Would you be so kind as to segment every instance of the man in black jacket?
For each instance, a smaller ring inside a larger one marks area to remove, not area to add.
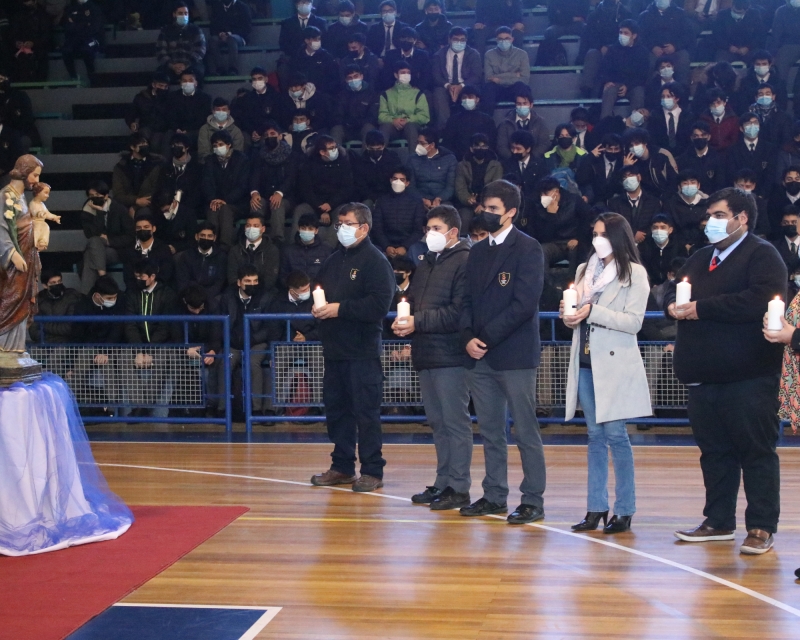
[[[800,224],[800,209],[795,205],[787,205],[783,210],[783,214],[778,228],[780,232],[780,237],[772,241],[773,244],[786,265],[788,273],[791,276],[800,269],[800,233],[798,228]]]
[[[431,56],[435,51],[431,52],[417,48],[418,34],[412,27],[406,27],[399,32],[399,47],[390,51],[385,57],[380,82],[380,90],[384,91],[394,86],[396,79],[394,73],[397,63],[401,61],[409,65],[411,76],[410,85],[426,93],[430,103],[433,82],[431,70]]]
[[[544,257],[539,243],[512,225],[521,201],[519,189],[505,181],[496,181],[486,186],[481,196],[484,212],[480,214],[490,232],[489,238],[473,246],[466,267],[466,280],[460,322],[461,337],[466,349],[467,378],[483,440],[486,474],[483,483],[484,496],[459,512],[465,516],[480,516],[507,512],[508,485],[507,480],[508,447],[506,435],[506,416],[509,408],[515,425],[515,437],[522,461],[523,476],[521,505],[507,518],[510,524],[528,523],[544,518],[545,462],[535,405],[536,373],[540,357],[538,311],[544,278]]]
[[[327,28],[327,22],[323,19],[312,13],[313,5],[309,0],[295,0],[294,5],[296,9],[296,14],[282,21],[279,36],[279,47],[285,56],[290,57],[295,56],[303,45],[304,31],[309,25],[318,28],[321,32],[325,32]]]
[[[709,124],[704,121],[696,121],[692,126],[690,138],[690,146],[683,154],[676,158],[679,171],[690,170],[694,171],[701,179],[700,188],[706,193],[713,193],[721,187],[724,176],[724,157],[714,149],[710,147],[711,131]]]
[[[520,221],[526,218],[528,212],[533,210],[533,200],[539,196],[535,191],[539,181],[548,174],[543,159],[533,153],[535,138],[529,130],[519,130],[513,132],[510,137],[510,157],[503,161],[504,174],[511,174],[514,178],[515,182],[520,185],[525,202],[523,206],[524,210],[520,212]]]
[[[231,113],[237,125],[247,139],[254,143],[260,142],[265,126],[277,116],[277,101],[278,93],[268,82],[268,73],[263,67],[257,66],[252,69],[250,73],[252,91],[248,91],[234,100],[231,104]]]
[[[357,32],[349,36],[347,43],[347,52],[339,61],[340,70],[352,65],[359,67],[366,81],[374,87],[377,87],[380,73],[380,62],[377,56],[366,47],[366,37],[364,33]]]
[[[324,47],[333,54],[336,59],[342,59],[348,52],[348,44],[352,36],[358,33],[366,36],[368,25],[362,21],[357,13],[354,4],[348,0],[343,0],[337,5],[338,21],[330,25],[324,35]]]
[[[739,117],[741,135],[738,141],[726,151],[725,181],[730,182],[738,171],[746,168],[755,172],[758,178],[756,192],[766,197],[769,193],[773,179],[772,173],[776,158],[778,149],[760,136],[761,126],[759,118],[756,114],[748,112]]]
[[[134,268],[141,260],[148,259],[157,266],[157,271],[159,275],[159,282],[166,284],[172,282],[174,271],[173,255],[166,243],[156,238],[157,227],[154,217],[147,212],[139,212],[134,219],[135,237],[129,239],[125,245],[118,251],[120,260],[123,264],[123,271],[126,288],[131,289],[137,285]]]
[[[380,418],[383,389],[383,371],[380,358],[382,323],[389,310],[395,289],[395,277],[387,258],[368,240],[373,218],[368,208],[361,203],[349,203],[338,210],[337,236],[341,246],[324,263],[315,283],[324,290],[327,304],[313,308],[314,317],[319,320],[325,367],[323,393],[329,436],[334,445],[330,470],[312,477],[311,482],[318,487],[352,483],[354,491],[373,491],[383,486],[382,436]],[[355,477],[356,446],[362,466],[360,479]]]
[[[409,25],[396,19],[398,15],[395,0],[382,0],[379,7],[379,12],[381,15],[381,20],[368,28],[366,39],[366,45],[375,55],[381,58],[385,58],[388,52],[399,47],[399,34],[401,30]]]
[[[227,253],[216,242],[217,235],[215,225],[207,221],[200,224],[194,238],[197,247],[191,247],[180,253],[175,257],[177,290],[181,292],[192,285],[201,287],[206,293],[209,299],[213,299],[222,292],[226,285],[226,279],[228,259]]]
[[[793,165],[788,167],[779,178],[781,181],[774,185],[769,193],[768,204],[768,209],[769,225],[771,230],[770,237],[773,239],[778,239],[783,235],[779,230],[781,223],[781,219],[788,206],[797,205],[800,200],[800,166]]]
[[[220,73],[224,75],[238,75],[238,57],[239,47],[244,46],[250,34],[251,28],[252,13],[248,4],[237,0],[230,0],[227,4],[222,0],[213,0],[211,4],[210,27],[210,36],[208,40],[208,53],[206,58],[208,74],[214,76]],[[227,56],[223,62],[223,51]]]
[[[64,64],[71,78],[77,78],[75,63],[76,57],[82,57],[88,74],[93,74],[95,69],[94,63],[103,37],[103,16],[100,6],[92,0],[74,0],[66,10],[62,19],[62,24],[64,31],[64,42],[62,50]]]
[[[337,112],[334,119],[335,123],[331,130],[332,137],[340,144],[354,140],[363,141],[367,133],[378,126],[378,95],[375,91],[373,86],[366,81],[360,68],[355,65],[351,65],[343,71],[346,86],[338,93],[337,104]]]
[[[390,182],[394,171],[401,168],[402,164],[398,155],[394,150],[386,149],[386,139],[383,133],[377,129],[367,133],[365,137],[365,148],[361,154],[354,154],[351,158],[353,173],[358,201],[362,202],[372,209],[380,196],[390,193]]]
[[[608,133],[602,137],[601,145],[591,150],[579,160],[576,176],[576,180],[587,203],[592,204],[605,202],[616,194],[621,193],[622,172],[623,166],[621,137],[616,134]]]
[[[285,246],[281,258],[279,277],[280,286],[288,287],[287,281],[290,274],[296,272],[303,272],[314,281],[322,265],[333,250],[329,245],[322,243],[318,236],[319,222],[316,216],[312,214],[305,214],[298,220],[298,231],[295,236],[294,243]]]
[[[237,282],[239,270],[246,265],[254,267],[259,275],[259,283],[262,289],[272,291],[275,287],[277,280],[279,268],[279,252],[277,246],[265,235],[266,231],[264,220],[256,214],[248,214],[245,220],[242,240],[231,247],[228,256],[228,282],[230,286]]]
[[[114,194],[114,199],[128,208],[131,217],[141,209],[150,206],[152,197],[162,166],[162,157],[152,153],[149,141],[140,133],[133,133],[128,140],[128,151],[121,154],[120,160],[114,167],[112,174],[112,190]]]
[[[467,46],[467,33],[462,27],[453,27],[450,32],[449,39],[449,46],[440,50],[432,56],[433,92],[433,110],[436,116],[436,125],[438,130],[444,130],[453,108],[460,103],[460,95],[465,86],[477,86],[481,84],[483,76],[483,66],[480,54],[474,49]]]
[[[638,245],[642,264],[646,268],[651,286],[660,285],[667,281],[667,276],[671,269],[671,264],[675,258],[682,258],[688,256],[687,251],[681,239],[676,237],[674,221],[669,215],[660,213],[653,216],[650,225],[650,232],[645,240]]]
[[[180,88],[168,94],[165,106],[168,128],[171,133],[184,133],[188,135],[194,147],[196,145],[200,128],[207,122],[208,114],[212,111],[212,97],[199,89],[197,74],[190,68],[180,74]]]
[[[41,272],[40,280],[44,287],[37,295],[38,310],[35,316],[68,316],[75,315],[75,309],[83,296],[76,290],[64,286],[61,272],[54,270],[46,269]],[[34,342],[39,342],[41,337],[40,328],[43,328],[44,337],[43,342],[47,344],[72,342],[80,333],[73,324],[68,321],[58,323],[32,324],[30,328],[30,336]]]
[[[607,201],[607,205],[609,210],[626,218],[631,226],[637,243],[641,243],[645,238],[649,230],[652,217],[661,210],[661,203],[659,198],[646,191],[642,187],[642,179],[641,170],[635,164],[623,168],[620,175],[623,192],[615,195]]]
[[[241,406],[243,384],[241,375],[234,376],[234,371],[240,369],[243,361],[242,354],[244,347],[244,314],[267,314],[272,300],[272,294],[264,289],[260,284],[258,271],[254,266],[246,264],[238,269],[235,286],[231,287],[219,297],[217,306],[220,314],[230,316],[231,372],[233,384],[233,394],[237,401],[237,407]],[[261,321],[251,322],[250,361],[250,383],[252,394],[252,411],[259,414],[264,406],[265,382],[262,364],[266,356],[269,336],[268,323]],[[224,398],[220,398],[219,409],[224,409]]]
[[[745,524],[747,536],[739,550],[744,554],[759,556],[772,548],[780,510],[779,459],[775,448],[779,433],[778,392],[783,346],[765,341],[761,324],[769,302],[777,296],[786,299],[788,271],[775,248],[748,231],[755,226],[757,212],[753,198],[731,187],[713,194],[707,208],[711,217],[705,231],[711,245],[694,253],[677,275],[677,281],[686,278],[692,285],[692,301],[676,307],[674,290],[666,296],[667,316],[678,320],[674,359],[674,371],[680,382],[689,386],[689,416],[695,439],[701,451],[701,464],[706,492],[704,520],[697,528],[674,533],[680,539],[690,543],[734,539],[737,494],[742,476],[746,498]]]
[[[154,148],[160,151],[162,149],[164,136],[168,126],[166,103],[169,92],[170,77],[164,73],[156,72],[153,76],[150,83],[135,96],[126,115],[125,120],[132,133],[140,133],[150,140]]]
[[[333,96],[337,91],[339,84],[338,62],[331,53],[322,47],[322,31],[315,27],[311,26],[304,29],[304,46],[293,55],[289,70],[292,76],[304,75],[320,92]]]
[[[269,313],[278,314],[308,314],[312,312],[313,301],[311,297],[311,280],[305,272],[298,270],[290,272],[285,281],[285,289],[274,297],[269,308]],[[270,341],[279,341],[306,342],[319,340],[318,321],[311,319],[294,319],[289,322],[289,332],[287,336],[285,321],[278,321],[273,323],[270,329]],[[287,390],[283,388],[284,395],[288,395]]]
[[[408,170],[399,168],[391,175],[391,193],[379,197],[374,207],[373,222],[371,233],[376,245],[391,258],[404,255],[414,243],[420,240],[425,222],[425,207],[419,194],[410,189]]]
[[[471,139],[474,134],[481,133],[489,137],[489,147],[495,149],[497,141],[497,130],[493,117],[482,111],[480,90],[474,86],[466,86],[461,92],[460,100],[462,108],[450,117],[442,134],[442,146],[451,150],[459,162],[463,159],[465,154],[470,150]]]
[[[233,243],[235,221],[247,214],[249,208],[248,195],[248,187],[250,175],[250,164],[244,153],[234,149],[231,136],[226,130],[213,132],[211,139],[212,148],[215,156],[204,164],[202,186],[204,203],[207,208],[206,219],[215,224],[219,230],[221,244],[229,248]]]
[[[661,197],[662,193],[671,190],[675,185],[677,177],[677,166],[671,152],[652,143],[648,130],[637,128],[628,128],[623,135],[624,151],[626,155],[623,161],[624,166],[636,166],[640,171],[642,187],[656,197]]]
[[[437,471],[435,483],[411,498],[415,504],[430,504],[431,510],[444,510],[464,507],[470,504],[470,469],[473,445],[472,426],[468,410],[469,396],[459,324],[465,286],[466,266],[469,250],[465,243],[459,241],[461,219],[455,208],[441,205],[429,211],[426,228],[429,253],[416,268],[408,295],[414,311],[411,317],[395,319],[392,328],[398,337],[412,336],[411,355],[414,368],[419,372],[420,388],[427,417],[432,429],[437,456]]]
[[[650,60],[652,68],[657,59],[664,55],[673,57],[675,72],[675,80],[688,86],[690,70],[690,58],[689,49],[693,44],[693,37],[696,32],[683,9],[674,2],[666,0],[666,8],[659,8],[656,2],[652,2],[639,16],[637,20],[639,25],[641,42],[651,53]]]

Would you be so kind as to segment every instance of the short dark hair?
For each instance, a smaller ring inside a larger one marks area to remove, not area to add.
[[[357,42],[360,44],[366,44],[366,37],[364,33],[360,32],[354,32],[348,37],[347,42],[348,44],[353,42]]]
[[[322,34],[319,28],[312,26],[307,26],[303,31],[303,39],[313,39],[321,36]]]
[[[729,187],[720,190],[711,195],[706,202],[706,207],[709,208],[714,204],[725,201],[729,209],[736,215],[743,212],[748,216],[748,228],[753,229],[756,225],[758,214],[756,202],[753,196],[735,187]]]
[[[659,94],[666,90],[677,98],[681,103],[685,103],[687,96],[686,90],[682,84],[673,81],[665,84],[661,86],[659,90]]]
[[[229,102],[226,98],[218,96],[218,97],[214,98],[213,102],[212,103],[212,108],[217,107],[230,106]]]
[[[40,276],[41,283],[46,285],[48,281],[52,278],[57,277],[62,277],[62,274],[60,270],[52,269],[43,269]]]
[[[450,30],[448,34],[448,39],[457,36],[462,36],[467,37],[467,31],[463,27],[457,26],[453,26]]]
[[[719,99],[726,101],[728,100],[727,92],[717,87],[713,87],[708,89],[706,93],[706,104],[710,104],[709,105]]]
[[[363,75],[363,71],[362,68],[355,64],[347,64],[343,69],[343,74],[345,78],[351,74],[355,73]]]
[[[134,219],[134,224],[135,224],[141,221],[150,223],[153,226],[157,226],[155,218],[152,213],[148,210],[140,210],[135,214]]]
[[[349,0],[341,0],[337,7],[337,13],[344,12],[355,12],[355,7],[353,3]]]
[[[636,165],[631,165],[627,166],[623,166],[621,170],[621,176],[630,175],[638,175],[641,179],[642,171],[640,167]]]
[[[402,174],[409,182],[411,179],[411,171],[409,168],[399,165],[391,172],[390,178],[397,174]]]
[[[304,272],[299,270],[295,270],[288,275],[286,280],[287,288],[292,289],[298,289],[306,286],[310,284],[310,277]]]
[[[489,145],[489,137],[484,133],[474,133],[470,138],[470,146],[477,145],[483,143]]]
[[[521,83],[517,83],[519,88],[515,91],[514,100],[521,97],[526,99],[532,103],[533,101],[532,91],[529,85],[526,85]]]
[[[357,221],[361,224],[365,224],[371,229],[373,224],[371,211],[366,205],[356,202],[352,202],[341,205],[335,212],[336,217],[346,215],[351,212],[355,215]]]
[[[112,276],[106,275],[98,277],[94,286],[94,291],[102,295],[119,295],[120,291],[119,286]]]
[[[638,128],[631,128],[625,131],[623,135],[623,140],[626,145],[631,145],[637,143],[645,144],[649,145],[650,141],[650,137],[649,132],[645,129],[636,127]]]
[[[110,189],[107,183],[101,180],[92,180],[88,185],[86,189],[86,193],[88,196],[89,191],[93,190],[100,194],[104,195],[108,195]]]
[[[750,112],[746,112],[739,117],[739,124],[741,128],[743,126],[751,120],[754,119],[758,120],[760,124],[760,119],[756,113]]]
[[[501,26],[497,28],[495,32],[495,36],[498,36],[502,34],[506,34],[514,36],[511,28],[507,26]]]
[[[147,138],[144,134],[136,132],[138,133],[133,133],[128,137],[127,146],[129,148],[138,146],[143,143],[150,144]]]
[[[218,130],[211,135],[210,142],[212,145],[217,142],[223,142],[227,145],[232,145],[233,143],[231,135],[227,130]]]
[[[418,32],[414,28],[407,26],[400,29],[397,34],[398,38],[413,38],[414,40],[418,40],[419,36]]]
[[[570,121],[579,120],[588,122],[590,119],[589,111],[583,107],[575,107],[570,113]]]
[[[267,76],[269,75],[265,68],[261,66],[256,66],[251,69],[250,76],[256,75],[260,75]]]
[[[382,0],[382,1],[379,6],[379,11],[380,11],[386,6],[388,6],[396,10],[397,10],[397,6],[395,1],[393,0]]]
[[[287,88],[290,88],[294,86],[305,86],[308,82],[308,78],[304,74],[298,73],[292,76],[291,76],[287,85]]]
[[[282,130],[279,124],[274,120],[270,119],[263,122],[262,132],[266,132],[270,130],[274,130],[280,134]]]
[[[151,78],[151,84],[156,83],[161,83],[169,85],[171,81],[169,75],[163,72],[155,72]]]
[[[418,135],[424,138],[429,144],[432,143],[438,147],[438,132],[432,126],[426,126],[419,130]]]
[[[171,136],[170,143],[171,145],[178,144],[183,144],[187,149],[191,148],[191,142],[187,134],[181,133],[176,133]]]
[[[365,140],[365,145],[368,146],[386,145],[386,140],[385,136],[380,130],[374,129],[366,133]]]
[[[260,213],[250,212],[244,216],[243,220],[244,220],[245,224],[251,220],[258,220],[263,228],[266,226],[265,218]]]
[[[703,131],[705,133],[710,135],[711,132],[709,123],[702,120],[697,120],[692,126],[692,131],[697,130]]]
[[[298,228],[304,227],[308,227],[319,228],[320,224],[318,217],[313,213],[305,213],[300,216],[297,224]]]
[[[569,136],[573,138],[577,136],[577,132],[574,126],[570,123],[561,123],[556,126],[553,137],[553,138],[557,140],[563,130],[567,130]]]
[[[410,258],[406,256],[401,256],[397,255],[389,260],[393,270],[411,273],[413,274],[416,268],[415,262]]]
[[[754,51],[751,55],[751,61],[750,66],[753,67],[756,60],[768,60],[769,64],[771,65],[773,61],[773,57],[771,53],[766,50],[762,49]]]
[[[687,263],[687,258],[678,256],[671,260],[669,268],[670,272],[674,273],[678,273],[683,267]]]
[[[481,92],[477,85],[465,85],[460,94],[462,96],[469,95],[473,95],[480,98],[481,96]]]
[[[615,133],[607,133],[601,138],[601,143],[604,147],[615,146],[622,146],[622,141],[621,136]]]
[[[237,281],[241,281],[246,277],[255,276],[259,276],[259,272],[255,266],[251,264],[243,264],[238,268],[237,273]]]
[[[440,205],[429,210],[427,214],[427,220],[429,221],[434,218],[437,218],[441,220],[451,229],[455,227],[460,234],[461,227],[461,216],[455,208],[449,205]]]
[[[197,309],[206,304],[208,297],[205,288],[197,284],[191,284],[181,293],[181,298],[187,306]]]
[[[318,135],[314,141],[314,150],[318,153],[327,150],[327,145],[331,143],[336,143],[335,139],[330,136],[326,135]]]
[[[734,183],[741,180],[751,182],[758,184],[759,180],[758,174],[750,168],[743,168],[734,173]]]
[[[792,216],[796,216],[800,217],[800,207],[794,204],[789,204],[784,207],[782,211],[782,217]]]
[[[210,231],[216,236],[218,232],[215,224],[207,220],[197,224],[196,233],[203,231]]]
[[[488,231],[483,225],[482,218],[478,216],[474,216],[471,220],[468,229],[468,233],[471,234],[477,231]]]
[[[699,172],[695,170],[690,168],[686,168],[681,171],[677,174],[677,183],[679,184],[685,181],[694,180],[700,183],[702,180],[701,176]]]
[[[518,215],[520,213],[521,205],[521,193],[518,187],[503,179],[491,182],[485,186],[481,193],[480,198],[481,204],[490,198],[497,198],[501,200],[507,213],[512,209],[516,209]]]
[[[793,172],[796,173],[800,174],[800,166],[796,165],[791,165],[784,170],[782,174],[782,180],[785,180],[789,173]]]
[[[531,132],[527,130],[515,130],[509,138],[509,143],[519,145],[526,149],[532,149],[535,144],[535,140]]]
[[[146,275],[148,276],[157,275],[159,271],[159,267],[157,262],[150,258],[145,258],[135,262],[133,272],[137,275]]]
[[[185,0],[175,0],[171,5],[171,9],[173,13],[179,9],[182,8],[190,8]]]
[[[400,71],[405,70],[411,70],[410,63],[404,59],[396,62],[393,68],[394,72],[399,74]]]
[[[560,188],[560,184],[558,180],[553,177],[549,176],[542,178],[536,183],[535,188],[535,193],[541,194],[549,192],[556,188]]]
[[[622,29],[625,28],[629,30],[634,34],[638,34],[638,29],[639,29],[637,21],[632,19],[626,19],[621,21],[619,25],[618,29]]]
[[[652,216],[650,223],[651,226],[657,223],[663,223],[673,227],[675,226],[673,218],[669,214],[665,213],[657,213]]]

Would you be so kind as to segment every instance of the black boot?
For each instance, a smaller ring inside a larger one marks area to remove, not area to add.
[[[593,531],[597,529],[600,519],[603,519],[604,528],[606,524],[608,515],[608,511],[602,512],[588,512],[583,520],[579,523],[572,526],[571,529],[578,532],[587,531]]]
[[[614,515],[604,528],[602,533],[609,534],[622,533],[630,530],[631,524],[632,516],[620,516]]]

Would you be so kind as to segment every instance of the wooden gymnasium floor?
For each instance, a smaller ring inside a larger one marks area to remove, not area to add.
[[[329,445],[96,443],[92,446],[112,488],[129,504],[204,504],[249,506],[252,510],[127,598],[126,602],[278,606],[282,609],[257,638],[330,640],[424,638],[464,640],[542,638],[800,638],[800,584],[795,584],[794,571],[800,563],[800,449],[781,449],[783,509],[775,550],[762,557],[742,557],[737,551],[744,534],[740,525],[736,541],[689,545],[676,541],[672,530],[700,523],[703,492],[695,447],[635,447],[638,508],[632,533],[616,536],[570,534],[569,526],[585,514],[585,446],[547,446],[548,486],[545,496],[546,520],[538,526],[510,526],[494,518],[466,519],[454,512],[434,513],[406,499],[433,479],[434,451],[431,445],[387,445],[386,485],[377,496],[309,486],[309,476],[328,467]],[[511,507],[516,507],[521,476],[517,449],[511,449]],[[481,496],[482,448],[475,446],[473,499]]]

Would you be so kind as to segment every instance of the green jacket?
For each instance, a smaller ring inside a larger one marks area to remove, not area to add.
[[[427,125],[430,121],[430,114],[428,102],[423,92],[412,86],[396,83],[393,87],[382,93],[380,97],[379,116],[379,124],[390,124],[394,119],[402,117],[406,118],[412,123],[419,125]]]

